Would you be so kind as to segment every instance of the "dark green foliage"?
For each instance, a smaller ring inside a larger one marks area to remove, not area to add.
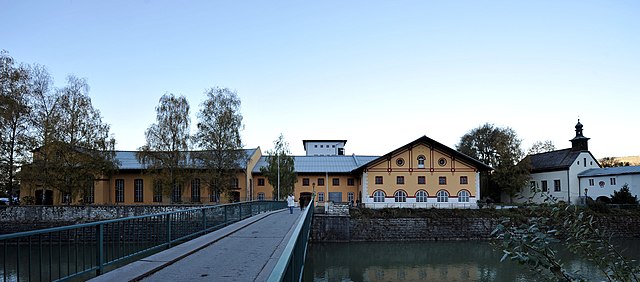
[[[609,240],[610,236],[606,231],[598,227],[593,213],[575,206],[559,205],[553,197],[543,193],[544,201],[550,208],[549,213],[535,217],[530,217],[527,223],[515,222],[507,218],[492,232],[496,239],[494,245],[502,250],[504,254],[502,260],[511,259],[539,273],[541,280],[562,281],[585,281],[586,278],[580,276],[580,274],[569,271],[563,263],[555,256],[559,243],[575,254],[593,263],[609,281],[639,281],[640,268],[624,257],[615,249]],[[539,192],[534,190],[534,195],[531,199]]]
[[[604,213],[602,214],[610,213],[611,211],[608,205],[605,203],[601,201],[594,201],[593,199],[589,198],[587,198],[587,207],[591,210],[597,213]]]
[[[611,203],[614,204],[618,204],[637,205],[638,201],[637,196],[633,196],[630,192],[629,189],[628,184],[625,183],[622,188],[618,191],[614,191],[613,195],[611,195]]]
[[[496,127],[492,124],[488,123],[472,130],[461,137],[460,142],[456,145],[456,149],[462,153],[475,158],[496,169],[493,173],[483,173],[481,183],[481,195],[487,196],[491,197],[494,201],[499,201],[501,192],[510,196],[508,200],[512,201],[513,197],[519,192],[521,188],[526,186],[530,178],[529,170],[530,164],[527,162],[520,162],[524,154],[520,146],[521,142],[518,138],[516,132],[512,129],[507,127],[503,128]]]

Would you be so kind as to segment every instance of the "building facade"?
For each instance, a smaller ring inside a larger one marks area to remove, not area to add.
[[[330,202],[344,202],[374,208],[394,207],[437,208],[474,208],[480,196],[479,172],[491,170],[488,166],[430,138],[423,136],[408,144],[381,156],[345,155],[344,147],[347,140],[304,140],[306,155],[293,157],[297,181],[294,188],[295,198],[304,205],[316,194],[316,201],[321,205]],[[266,157],[262,155],[260,148],[244,150],[246,157],[239,165],[233,187],[226,195],[216,195],[208,185],[194,174],[172,190],[169,195],[154,188],[153,175],[146,173],[145,167],[136,157],[136,152],[126,151],[115,152],[120,167],[114,175],[94,180],[94,187],[89,188],[90,192],[77,199],[72,199],[70,203],[141,205],[185,203],[194,204],[216,204],[229,202],[255,200],[272,200],[277,197],[277,183],[270,183],[260,171],[261,167],[267,166]],[[26,185],[22,195],[29,195],[42,198],[51,197],[47,202],[41,200],[41,204],[66,203],[58,193],[42,188],[29,190]]]
[[[565,149],[531,155],[527,156],[523,161],[530,163],[531,169],[531,175],[530,186],[523,188],[521,194],[523,198],[513,200],[519,202],[524,202],[530,200],[534,202],[541,203],[545,198],[543,194],[551,195],[559,201],[574,204],[580,204],[582,194],[579,182],[578,175],[584,171],[601,167],[597,160],[588,149],[588,138],[583,135],[583,125],[578,121],[575,127],[576,136],[570,140],[572,147]],[[531,190],[537,190],[540,192],[535,193]]]
[[[600,200],[608,203],[612,194],[613,195],[615,191],[619,191],[625,184],[629,189],[630,193],[635,196],[640,196],[640,166],[624,166],[622,167],[600,168],[595,168],[584,171],[578,174],[579,184],[579,189],[585,197],[589,197],[595,200]]]

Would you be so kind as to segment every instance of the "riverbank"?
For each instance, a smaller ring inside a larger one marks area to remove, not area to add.
[[[510,209],[357,209],[350,209],[346,212],[337,213],[330,211],[326,213],[316,213],[314,217],[311,238],[312,242],[360,242],[383,241],[429,241],[452,240],[487,240],[492,238],[491,233],[503,220],[508,219],[514,222],[526,223],[529,218],[550,216],[550,207],[529,207]],[[597,227],[607,231],[614,238],[640,238],[640,210],[624,210],[612,209],[605,213],[600,213],[586,209],[582,209],[587,214],[593,215]]]

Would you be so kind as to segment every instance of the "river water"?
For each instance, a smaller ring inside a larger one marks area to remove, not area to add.
[[[427,242],[383,242],[339,243],[312,243],[306,261],[303,281],[541,281],[540,276],[512,261],[499,262],[503,252],[495,249],[487,241],[429,241]],[[600,280],[598,270],[590,264],[577,258],[569,252],[561,252],[559,256],[567,267],[594,281]],[[622,248],[626,256],[635,259],[640,258],[640,240],[620,240],[615,243]]]

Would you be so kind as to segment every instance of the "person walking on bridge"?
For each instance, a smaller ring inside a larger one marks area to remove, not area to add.
[[[293,209],[295,204],[295,200],[293,194],[290,194],[287,198],[287,202],[289,210],[291,215],[293,213]]]

